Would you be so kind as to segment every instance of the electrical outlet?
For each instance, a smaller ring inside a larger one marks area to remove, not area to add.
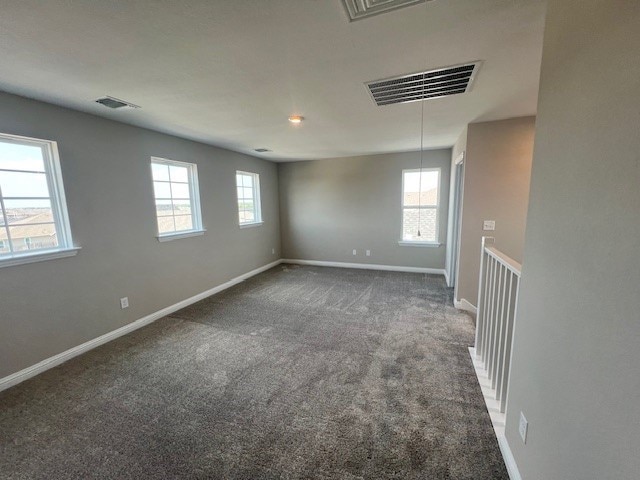
[[[523,442],[524,443],[526,444],[526,440],[528,429],[528,422],[522,412],[520,412],[519,428],[519,432]]]
[[[354,248],[352,252],[355,257],[357,254],[357,250],[355,249]]]
[[[120,299],[120,301],[121,309],[125,309],[129,307],[129,302],[128,297],[124,297]]]
[[[371,256],[371,250],[366,250],[366,256]]]
[[[483,223],[483,230],[486,231],[495,231],[495,224],[496,224],[495,220],[485,220]]]

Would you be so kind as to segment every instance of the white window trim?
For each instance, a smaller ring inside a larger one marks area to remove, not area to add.
[[[206,232],[202,225],[202,220],[199,191],[199,186],[197,168],[197,164],[152,156],[150,163],[152,186],[154,181],[152,164],[156,163],[171,166],[186,167],[189,173],[189,189],[191,201],[191,205],[192,229],[163,233],[157,232],[156,238],[162,242],[202,235]],[[154,211],[157,225],[157,215],[155,191],[154,192]]]
[[[253,177],[253,198],[255,207],[255,220],[251,222],[246,222],[242,223],[238,220],[239,227],[244,228],[260,226],[264,223],[262,215],[261,200],[261,193],[259,175],[258,173],[238,170],[235,173],[236,182],[235,180],[236,190],[236,199],[237,209],[239,213],[239,199],[237,193],[237,175],[247,175]]]
[[[73,245],[62,174],[60,165],[58,147],[55,141],[8,134],[0,134],[1,142],[38,147],[42,150],[44,168],[51,206],[58,244],[57,248],[35,250],[22,253],[12,253],[0,255],[0,267],[11,266],[71,256],[75,256],[80,248]],[[4,197],[0,194],[0,205],[5,216],[6,212],[4,206]],[[6,216],[4,220],[7,225]]]
[[[431,168],[402,169],[401,209],[400,226],[400,239],[397,243],[401,246],[426,247],[438,247],[442,245],[439,241],[440,237],[440,215],[441,195],[442,175],[441,168],[435,167]],[[432,171],[438,171],[438,196],[436,205],[420,206],[405,206],[404,201],[404,193],[405,173],[418,172],[429,172]],[[436,209],[436,224],[435,235],[436,241],[403,240],[403,226],[404,211],[406,208],[417,209],[415,208],[426,209]]]
[[[81,248],[79,247],[74,247],[70,248],[53,250],[53,249],[48,250],[34,251],[30,253],[17,255],[0,260],[0,268],[9,267],[19,265],[39,262],[74,256],[78,253]]]
[[[411,241],[401,240],[397,242],[400,246],[421,247],[439,247],[443,245],[442,243],[436,242],[429,242]]]
[[[206,229],[202,229],[200,230],[196,230],[182,231],[160,235],[156,237],[159,242],[166,242],[182,238],[186,238],[190,237],[201,236],[206,232]]]

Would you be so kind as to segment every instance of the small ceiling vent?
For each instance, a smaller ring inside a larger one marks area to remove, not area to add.
[[[353,21],[401,8],[422,3],[433,0],[343,0],[346,9],[350,19],[350,21]]]
[[[97,99],[96,102],[105,106],[112,109],[129,108],[140,108],[140,107],[131,103],[109,96],[105,96],[105,97]]]
[[[442,68],[366,83],[374,101],[378,106],[411,102],[460,94],[468,92],[480,66],[480,62]]]

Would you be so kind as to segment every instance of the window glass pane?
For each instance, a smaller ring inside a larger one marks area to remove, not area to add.
[[[58,159],[52,142],[42,141],[34,139],[26,140],[19,140],[0,134],[0,186],[4,211],[0,210],[0,255],[6,255],[26,253],[32,250],[57,249],[73,245],[71,239],[67,234],[68,226],[65,222],[66,216],[58,218],[52,206],[55,200],[59,208],[65,208],[63,200],[52,197],[58,189],[62,191],[61,179],[52,174],[58,168]],[[64,231],[57,231],[57,223]],[[50,192],[49,185],[55,186]]]
[[[170,199],[171,197],[171,192],[170,188],[169,183],[158,182],[154,182],[154,192],[155,198],[161,198]]]
[[[192,230],[193,228],[192,215],[175,215],[175,227],[176,231]]]
[[[242,198],[246,199],[253,200],[253,189],[251,188],[245,188],[247,187],[243,188],[243,196]]]
[[[173,215],[173,211],[172,204],[171,200],[156,200],[156,212],[158,217],[164,216],[168,216]]]
[[[173,202],[173,207],[175,215],[191,215],[191,205],[190,201],[186,200],[177,200]]]
[[[41,147],[0,142],[0,169],[21,170],[44,172],[44,164]]]
[[[45,173],[27,173],[0,171],[0,187],[4,197],[49,197],[49,193]]]
[[[239,209],[242,210],[253,211],[254,207],[254,204],[252,200],[240,200],[239,203]]]
[[[238,174],[236,174],[236,183],[237,187],[242,187],[242,175]]]
[[[158,226],[158,230],[159,234],[168,233],[174,232],[175,230],[174,217],[172,216],[157,217]]]
[[[152,163],[152,172],[153,180],[158,181],[169,181],[169,170],[168,165],[161,164],[157,163]]]
[[[247,222],[255,222],[256,220],[255,215],[253,211],[246,211],[245,213],[245,217]]]
[[[436,232],[437,212],[435,208],[405,208],[403,211],[403,240],[408,241],[436,242]],[[420,236],[418,236],[418,227],[420,231]]]
[[[173,199],[190,199],[189,185],[187,184],[175,183],[171,183],[171,190]]]
[[[23,252],[31,250],[47,248],[54,248],[58,246],[58,242],[54,223],[48,223],[50,224],[10,226],[9,228],[14,252]]]
[[[437,205],[438,199],[439,175],[439,171],[423,171],[421,176],[419,172],[404,172],[404,182],[403,205],[408,206],[415,206],[419,205],[424,206],[428,205],[433,206]]]
[[[243,186],[246,187],[253,187],[253,177],[250,175],[243,175]]]
[[[182,182],[187,183],[189,180],[188,172],[188,168],[179,166],[175,166],[171,165],[173,166],[169,166],[170,178],[172,182]]]
[[[163,169],[154,169],[154,191],[156,199],[156,212],[159,234],[167,234],[200,228],[201,218],[194,218],[194,201],[197,201],[197,184],[193,185],[192,178],[194,165],[186,163],[168,164],[157,162]],[[158,181],[160,174],[165,181]],[[191,197],[195,191],[196,199]]]
[[[7,234],[6,229],[2,228],[0,231],[0,255],[10,253],[10,250],[8,238]]]

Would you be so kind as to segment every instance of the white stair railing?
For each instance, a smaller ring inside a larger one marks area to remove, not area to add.
[[[483,237],[482,242],[477,309],[475,347],[471,354],[475,356],[476,369],[484,374],[486,379],[485,388],[496,401],[499,414],[504,414],[506,410],[509,375],[511,359],[513,331],[517,309],[517,303],[521,273],[521,265],[493,247],[494,237]]]

